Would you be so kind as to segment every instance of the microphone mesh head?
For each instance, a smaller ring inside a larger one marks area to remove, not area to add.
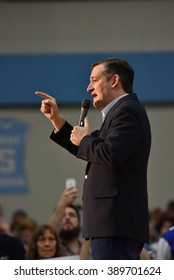
[[[83,99],[81,105],[81,107],[87,109],[87,111],[90,107],[90,100],[88,99]]]

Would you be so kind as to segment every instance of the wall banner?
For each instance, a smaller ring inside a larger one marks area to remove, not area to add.
[[[28,129],[28,125],[20,120],[12,117],[11,118],[7,117],[0,117],[0,193],[22,193],[28,191],[28,182],[25,167],[26,140],[26,134]]]

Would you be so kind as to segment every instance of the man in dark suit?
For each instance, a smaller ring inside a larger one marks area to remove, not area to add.
[[[148,242],[148,208],[147,185],[147,167],[151,143],[151,136],[150,127],[147,115],[144,108],[133,91],[133,86],[134,72],[132,68],[125,60],[119,59],[107,59],[93,64],[87,91],[91,93],[94,107],[100,109],[103,117],[103,123],[100,130],[90,133],[88,119],[86,116],[84,127],[76,126],[74,128],[61,116],[55,99],[48,95],[40,92],[36,92],[36,94],[46,99],[42,101],[41,110],[52,123],[55,128],[51,135],[51,139],[66,149],[77,157],[87,161],[87,165],[83,193],[83,237],[91,240],[91,250],[93,259],[139,259],[140,253],[145,242]]]

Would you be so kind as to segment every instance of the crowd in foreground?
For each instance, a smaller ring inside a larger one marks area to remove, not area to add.
[[[2,207],[0,209],[0,260],[26,260],[49,259],[57,258],[70,259],[81,259],[86,260],[91,259],[90,250],[90,241],[81,239],[81,224],[80,213],[82,209],[74,204],[77,197],[77,190],[72,188],[63,191],[51,216],[45,224],[40,225],[23,210],[16,210],[13,214],[10,224],[6,223]],[[149,211],[149,244],[145,244],[140,257],[141,260],[153,260],[157,259],[164,260],[169,260],[174,259],[174,201],[170,201],[167,205],[165,210],[158,208]]]

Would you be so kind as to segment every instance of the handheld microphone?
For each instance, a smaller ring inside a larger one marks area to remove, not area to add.
[[[87,115],[88,111],[90,107],[90,100],[88,99],[83,99],[81,103],[81,112],[79,122],[79,126],[84,127],[84,120]]]

